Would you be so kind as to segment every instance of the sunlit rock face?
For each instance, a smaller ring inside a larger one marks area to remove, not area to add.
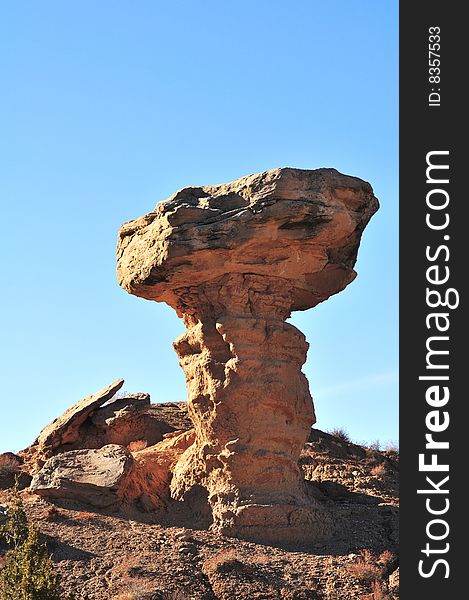
[[[195,428],[195,439],[173,468],[171,496],[182,501],[204,492],[212,511],[214,528],[222,533],[262,541],[287,541],[295,539],[318,539],[327,535],[329,520],[323,510],[306,497],[296,461],[316,419],[307,381],[301,370],[309,346],[301,332],[286,321],[292,311],[309,309],[345,288],[356,277],[354,266],[362,232],[379,205],[369,184],[331,169],[306,170],[282,168],[240,178],[227,184],[185,188],[157,205],[154,211],[122,226],[119,233],[117,274],[120,285],[131,294],[170,305],[184,321],[187,331],[173,343],[187,380],[189,415]]]

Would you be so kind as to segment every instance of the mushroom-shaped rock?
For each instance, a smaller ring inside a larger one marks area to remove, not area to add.
[[[186,450],[172,471],[171,494],[181,500],[205,488],[212,510],[215,530],[252,539],[285,541],[322,535],[321,524],[305,496],[296,461],[315,421],[312,399],[302,370],[308,347],[303,333],[285,321],[294,310],[306,310],[345,288],[355,277],[354,267],[362,231],[379,206],[370,184],[332,169],[309,170],[280,168],[219,185],[185,188],[157,205],[153,212],[123,225],[119,233],[117,274],[120,285],[131,294],[170,305],[184,321],[187,331],[173,343],[187,380],[189,415],[195,427],[195,442]]]

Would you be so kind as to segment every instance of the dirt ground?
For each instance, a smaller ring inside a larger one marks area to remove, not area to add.
[[[326,504],[333,513],[336,527],[328,543],[301,548],[272,547],[214,535],[209,531],[192,529],[185,515],[142,513],[127,508],[112,514],[72,503],[52,504],[24,489],[22,495],[29,518],[38,523],[67,593],[73,593],[78,600],[184,600],[280,599],[303,600],[393,600],[398,598],[398,457],[396,453],[361,447],[314,429],[300,459],[309,493]],[[7,491],[1,491],[0,502],[5,502]]]

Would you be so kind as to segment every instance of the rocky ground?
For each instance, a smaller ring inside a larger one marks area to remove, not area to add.
[[[25,488],[21,493],[30,519],[38,523],[62,579],[64,590],[82,600],[196,599],[213,600],[249,599],[390,600],[398,598],[398,458],[396,454],[358,446],[338,437],[314,429],[300,459],[309,494],[330,507],[337,527],[327,544],[298,548],[286,548],[257,544],[213,534],[209,531],[192,528],[189,515],[172,510],[143,512],[131,507],[100,509],[67,500],[50,502]],[[174,425],[184,423],[182,403],[163,407]],[[8,490],[0,491],[0,502],[6,503]]]

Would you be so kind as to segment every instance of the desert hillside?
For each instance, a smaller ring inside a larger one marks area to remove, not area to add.
[[[398,598],[398,454],[392,451],[382,451],[353,444],[342,435],[330,435],[314,428],[299,458],[306,492],[312,502],[320,503],[332,517],[330,539],[295,547],[294,539],[290,544],[261,544],[221,535],[210,530],[206,515],[199,505],[182,506],[161,495],[160,504],[147,506],[118,497],[120,491],[97,490],[100,474],[95,473],[94,484],[75,481],[69,469],[69,480],[48,482],[37,476],[48,462],[61,459],[84,445],[94,449],[116,447],[125,449],[135,463],[153,447],[167,444],[190,429],[186,403],[151,404],[146,396],[136,394],[95,406],[84,420],[68,413],[66,451],[61,446],[64,420],[60,418],[43,431],[34,444],[18,455],[2,455],[0,502],[6,507],[15,472],[19,479],[22,497],[29,518],[38,524],[66,592],[84,600],[203,599],[208,600],[255,599],[382,600]],[[50,445],[41,445],[46,439]]]

